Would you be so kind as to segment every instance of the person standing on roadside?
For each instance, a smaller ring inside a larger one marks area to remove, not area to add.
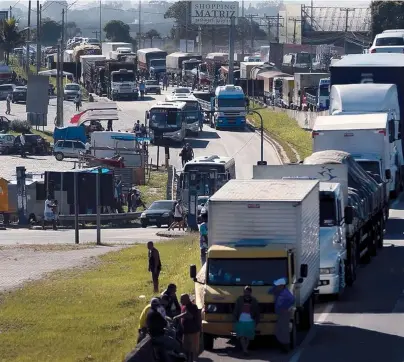
[[[21,158],[26,158],[25,149],[26,142],[25,137],[25,132],[21,132],[23,133],[19,136],[20,140],[20,144],[21,144],[20,148],[20,152]]]
[[[199,347],[201,327],[201,321],[200,312],[195,304],[191,300],[189,294],[184,294],[180,296],[181,307],[181,317],[183,332],[183,347],[187,355],[187,362],[193,362],[197,360],[199,353]]]
[[[11,106],[12,98],[11,94],[8,94],[6,100],[6,110],[5,114],[10,115],[11,111]]]
[[[200,254],[201,262],[202,267],[206,262],[206,256],[208,248],[208,224],[207,222],[208,218],[206,213],[205,213],[201,216],[202,218],[202,223],[199,228],[200,236],[200,248],[201,256]]]
[[[147,244],[148,252],[148,271],[151,273],[154,290],[155,293],[158,292],[159,286],[159,277],[161,270],[162,264],[161,266],[161,261],[159,251],[154,247],[154,243],[150,240]]]
[[[175,206],[174,211],[174,222],[169,226],[168,231],[173,230],[174,230],[177,225],[180,232],[181,228],[185,231],[184,222],[184,211],[181,200],[178,200]]]

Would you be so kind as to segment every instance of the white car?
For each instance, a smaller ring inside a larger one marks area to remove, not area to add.
[[[387,31],[376,35],[372,45],[369,50],[370,53],[404,53],[404,30],[399,30],[395,31]]]
[[[173,95],[186,94],[191,94],[192,92],[190,88],[182,87],[178,87],[180,88],[175,88],[172,92]]]

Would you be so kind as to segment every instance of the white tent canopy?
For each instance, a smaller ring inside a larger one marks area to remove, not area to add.
[[[50,70],[42,71],[38,73],[39,75],[55,77],[57,76],[57,70],[55,69]],[[73,78],[73,74],[68,72],[63,71],[63,77]]]

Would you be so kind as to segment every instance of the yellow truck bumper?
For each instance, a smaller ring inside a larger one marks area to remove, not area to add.
[[[202,329],[203,333],[204,333],[219,337],[230,337],[234,335],[235,329],[235,324],[227,322],[212,322],[202,321]],[[256,336],[270,336],[275,335],[275,321],[264,321],[259,323],[256,329]]]

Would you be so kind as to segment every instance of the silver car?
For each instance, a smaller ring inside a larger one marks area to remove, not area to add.
[[[81,89],[79,84],[73,83],[68,83],[70,84],[66,84],[64,88],[64,100],[73,100],[75,99],[77,95],[81,95]]]
[[[83,142],[75,140],[60,140],[55,143],[53,150],[53,153],[56,159],[56,160],[61,161],[65,158],[78,158],[80,154],[80,153],[84,153],[86,152],[85,148],[85,144]]]

